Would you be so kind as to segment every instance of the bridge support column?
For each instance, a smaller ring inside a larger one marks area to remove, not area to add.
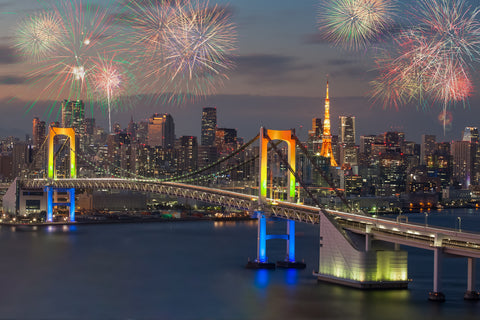
[[[365,251],[367,252],[371,250],[372,235],[368,233],[366,233],[365,236]]]
[[[69,195],[70,207],[70,222],[75,222],[75,188],[69,188],[68,191]]]
[[[263,211],[254,211],[257,218],[258,223],[257,232],[257,258],[253,261],[248,260],[246,267],[254,269],[274,269],[276,264],[272,263],[268,263],[268,259],[266,255],[266,243],[267,239],[266,226],[266,218]]]
[[[288,261],[291,262],[295,262],[295,221],[291,220],[288,220],[287,223],[287,251]]]
[[[261,263],[265,263],[267,262],[266,251],[266,219],[262,212],[258,212],[258,218],[257,249],[257,261]]]
[[[53,188],[49,186],[45,187],[45,189],[47,195],[47,222],[53,222]]]
[[[476,259],[471,257],[470,257],[466,260],[468,261],[467,282],[467,290],[464,295],[464,299],[467,300],[479,300],[480,297],[479,292],[475,291],[476,273]]]
[[[286,259],[282,261],[277,261],[277,267],[286,268],[293,268],[302,269],[306,267],[306,264],[303,262],[299,262],[295,260],[295,220],[287,220],[287,233],[286,237],[287,243],[287,248]]]
[[[434,252],[434,264],[433,287],[433,291],[429,293],[429,300],[433,301],[437,301],[441,302],[445,301],[445,296],[441,291],[441,280],[442,268],[443,254],[442,247],[435,247]]]

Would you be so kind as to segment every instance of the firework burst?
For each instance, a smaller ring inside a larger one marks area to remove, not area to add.
[[[57,15],[51,12],[41,11],[26,18],[20,23],[17,29],[15,38],[16,40],[14,47],[21,55],[25,56],[27,60],[38,61],[54,53],[55,50],[60,46],[63,36],[64,36],[61,21]]]
[[[375,99],[382,100],[387,104],[396,106],[411,100],[421,100],[426,99],[442,104],[444,114],[450,105],[460,102],[464,104],[473,91],[473,87],[470,76],[473,65],[480,58],[480,24],[478,20],[479,8],[466,7],[464,0],[421,0],[413,15],[418,19],[419,25],[402,31],[395,40],[395,57],[389,60],[378,58],[377,63],[380,75],[373,83],[372,95]]]
[[[92,72],[92,82],[95,94],[101,106],[105,106],[108,113],[109,127],[110,133],[112,129],[111,120],[111,113],[112,107],[118,110],[118,104],[117,104],[121,97],[129,97],[135,87],[133,79],[135,79],[127,67],[130,64],[120,59],[116,59],[115,56],[108,58],[104,55],[103,56],[99,56],[94,65],[94,72]]]
[[[321,0],[318,17],[319,29],[326,40],[350,49],[354,49],[365,48],[392,24],[393,20],[392,18],[395,8],[391,0]]]
[[[22,50],[33,59],[33,67],[29,75],[32,85],[44,88],[39,96],[56,101],[61,99],[76,100],[82,99],[92,102],[94,89],[92,81],[101,54],[122,51],[116,40],[116,33],[111,30],[112,15],[108,9],[93,5],[90,1],[73,0],[69,1],[58,1],[39,13],[33,15],[23,23],[16,47],[20,50],[29,46],[33,41],[41,43],[29,51]],[[55,106],[54,102],[49,111],[49,117]],[[34,102],[29,108],[33,108]],[[52,35],[47,37],[46,34]]]
[[[231,17],[229,11],[225,8],[217,6],[210,7],[208,2],[204,3],[197,1],[144,1],[140,2],[135,0],[129,4],[131,13],[129,17],[135,43],[142,44],[141,64],[145,67],[145,74],[150,91],[169,96],[168,100],[180,102],[186,100],[191,100],[214,92],[227,77],[225,73],[233,67],[231,55],[235,48],[236,38],[235,26],[230,22]]]

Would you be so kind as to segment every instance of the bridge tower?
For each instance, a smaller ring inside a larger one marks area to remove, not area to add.
[[[70,179],[76,179],[76,159],[75,136],[75,130],[71,128],[50,127],[48,137],[49,142],[48,146],[48,170],[47,174],[48,179],[56,180],[57,179],[55,167],[54,154],[54,138],[58,135],[68,136],[70,143]],[[45,191],[47,194],[47,222],[53,222],[53,206],[68,206],[70,210],[69,220],[74,223],[75,219],[75,188],[55,188],[51,186],[46,186]],[[69,195],[69,202],[53,203],[53,192],[67,192]]]
[[[282,239],[286,240],[286,260],[276,262],[278,267],[295,268],[305,268],[305,263],[295,261],[295,221],[291,220],[287,220],[287,233],[280,235],[267,234],[266,225],[267,217],[262,209],[262,205],[267,203],[267,168],[268,144],[270,141],[277,140],[286,141],[288,148],[288,165],[295,170],[296,152],[296,141],[294,138],[294,130],[269,130],[261,127],[260,132],[259,165],[260,174],[259,185],[259,210],[255,212],[258,222],[257,249],[257,256],[255,261],[249,261],[246,268],[274,268],[276,264],[268,263],[266,252],[266,241],[273,239]],[[292,172],[288,172],[288,178],[287,201],[291,202],[295,202],[295,176]],[[279,221],[283,219],[268,219],[275,221]]]

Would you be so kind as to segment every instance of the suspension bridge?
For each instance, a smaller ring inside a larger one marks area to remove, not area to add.
[[[304,264],[295,259],[295,222],[320,224],[319,270],[314,275],[320,280],[361,288],[404,288],[408,287],[407,252],[401,249],[400,244],[434,251],[433,288],[428,299],[443,301],[442,284],[442,260],[447,257],[462,257],[468,260],[466,299],[478,300],[479,295],[476,289],[476,258],[480,258],[480,234],[412,223],[405,219],[390,219],[373,216],[351,209],[341,190],[337,189],[331,178],[297,138],[293,130],[268,130],[262,127],[258,135],[228,155],[206,167],[167,179],[152,179],[118,167],[115,172],[122,172],[123,177],[107,172],[108,177],[77,177],[75,142],[75,134],[72,128],[51,128],[48,138],[48,161],[44,178],[17,178],[7,191],[3,200],[18,203],[23,190],[43,190],[46,200],[47,222],[53,221],[54,206],[66,206],[70,208],[70,221],[75,222],[75,189],[85,189],[128,190],[162,194],[170,197],[190,199],[212,204],[248,211],[258,220],[257,257],[246,265],[252,268],[274,268],[275,264],[269,262],[267,252],[267,241],[273,239],[286,239],[286,258],[276,263],[276,267],[305,268]],[[258,194],[246,194],[209,186],[195,184],[238,168],[258,160]],[[327,208],[320,203],[296,170],[296,150],[303,154],[333,193],[343,201],[342,211]],[[270,154],[275,154],[287,173],[286,201],[267,197],[268,181],[267,162]],[[70,159],[70,178],[56,177],[54,143],[56,135],[68,136]],[[240,163],[224,168],[228,161],[246,150],[259,139],[259,151]],[[286,234],[268,234],[267,220],[286,223]],[[67,192],[70,200],[60,203],[53,202],[54,192]],[[298,203],[297,183],[310,201],[310,205]],[[278,147],[283,140],[287,145],[286,152]]]

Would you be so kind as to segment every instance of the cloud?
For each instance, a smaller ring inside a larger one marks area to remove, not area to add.
[[[15,51],[11,48],[7,46],[3,45],[0,45],[0,64],[13,64],[19,62],[19,60],[15,53]]]
[[[318,32],[316,32],[316,33],[304,35],[302,39],[304,44],[321,44],[330,43],[330,42],[326,40],[324,35],[322,33]]]
[[[297,58],[289,56],[274,54],[253,54],[249,55],[244,55],[233,58],[237,65],[236,74],[248,76],[255,82],[270,81],[275,80],[275,82],[285,82],[289,81],[293,82],[297,82],[299,79],[293,75],[295,72],[305,70],[311,70],[314,66],[306,64],[300,64]]]
[[[330,72],[329,74],[332,78],[339,77],[349,77],[354,78],[352,77],[364,79],[366,77],[372,78],[374,77],[367,67],[363,66],[350,66],[352,67],[347,67],[338,69]]]
[[[4,76],[0,76],[0,85],[12,85],[21,84],[25,83],[26,79],[27,78],[11,75],[6,75]]]
[[[341,66],[350,65],[354,63],[355,61],[348,59],[337,58],[335,59],[329,59],[326,63],[327,65],[332,66]]]

